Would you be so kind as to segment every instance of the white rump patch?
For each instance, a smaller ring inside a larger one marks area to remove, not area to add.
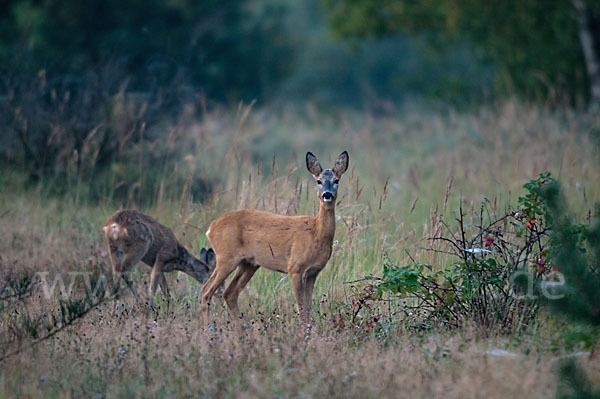
[[[209,237],[210,229],[211,228],[209,228],[206,233],[207,239]]]

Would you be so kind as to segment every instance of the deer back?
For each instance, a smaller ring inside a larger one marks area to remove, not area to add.
[[[172,231],[167,227],[162,225],[157,221],[149,216],[135,210],[120,210],[115,213],[107,222],[103,229],[110,244],[115,246],[123,252],[127,253],[128,248],[132,247],[141,243],[149,243],[147,252],[141,260],[148,265],[153,265],[157,255],[158,251],[163,251],[175,258],[178,256],[178,248],[179,244]]]

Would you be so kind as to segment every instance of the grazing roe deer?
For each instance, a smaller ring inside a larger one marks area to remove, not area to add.
[[[315,281],[317,276],[330,258],[335,230],[335,205],[339,180],[348,167],[349,155],[345,150],[337,159],[332,169],[323,170],[316,156],[309,151],[306,156],[306,166],[315,179],[320,205],[318,216],[284,216],[257,210],[247,209],[228,212],[211,223],[207,235],[216,253],[216,267],[209,279],[202,289],[202,300],[201,307],[205,324],[208,323],[210,301],[216,290],[233,270],[237,268],[237,273],[224,292],[223,296],[233,316],[240,319],[237,301],[240,293],[260,266],[290,275],[297,306],[303,320],[308,320]]]
[[[170,294],[164,272],[181,271],[193,277],[201,284],[206,281],[215,265],[215,255],[212,249],[207,250],[203,248],[199,259],[190,254],[177,240],[171,229],[161,224],[149,216],[135,210],[120,210],[110,217],[103,228],[108,247],[115,278],[122,277],[137,299],[140,298],[128,274],[131,268],[140,261],[152,267],[151,280],[148,292],[151,305],[154,306],[154,295],[159,284],[163,293],[167,298],[168,305],[170,301]]]

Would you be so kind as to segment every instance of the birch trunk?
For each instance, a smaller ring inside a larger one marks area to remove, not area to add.
[[[579,29],[579,35],[584,56],[591,90],[591,102],[597,106],[600,106],[600,65],[596,51],[596,43],[590,25],[589,12],[583,0],[572,0],[572,3],[577,12],[577,18]]]

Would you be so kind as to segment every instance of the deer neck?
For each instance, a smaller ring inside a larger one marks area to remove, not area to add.
[[[183,272],[187,272],[191,270],[193,262],[197,259],[187,251],[183,246],[179,245],[178,248],[178,260],[177,265],[175,269]]]
[[[318,215],[316,218],[316,233],[317,239],[321,240],[328,243],[332,243],[334,238],[335,230],[335,204],[326,205],[321,201]]]
[[[208,278],[210,274],[210,269],[209,265],[205,262],[197,258],[193,255],[188,252],[185,248],[179,245],[178,250],[178,260],[175,265],[174,269],[185,273],[197,280],[201,284],[205,282]]]

